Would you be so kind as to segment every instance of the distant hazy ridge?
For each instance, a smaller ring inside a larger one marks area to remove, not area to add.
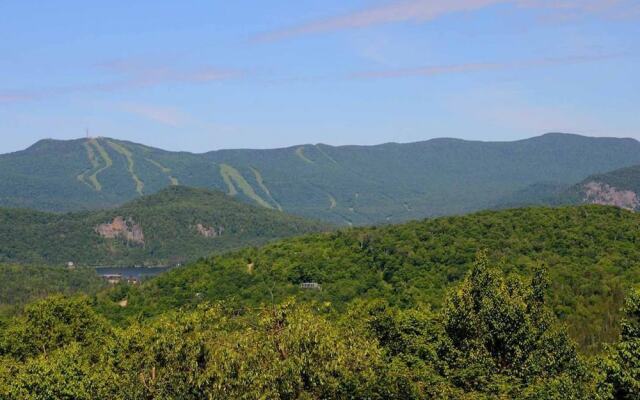
[[[474,142],[452,139],[439,139],[407,144],[386,144],[375,146],[352,146],[304,145],[272,150],[224,150],[200,154],[164,151],[142,145],[105,138],[64,141],[44,140],[23,151],[0,156],[0,205],[54,211],[71,211],[115,206],[145,194],[151,194],[175,184],[220,190],[247,202],[263,207],[342,224],[361,224],[402,221],[422,217],[466,212],[494,206],[498,202],[535,184],[572,185],[591,175],[640,164],[640,143],[631,139],[593,138],[564,134],[548,134],[535,138],[512,142]]]

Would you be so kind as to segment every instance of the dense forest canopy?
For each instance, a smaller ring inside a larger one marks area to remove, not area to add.
[[[91,269],[77,269],[55,268],[43,266],[9,265],[0,265],[0,318],[14,313],[29,302],[55,294],[73,295],[81,293],[92,295],[105,288],[105,282],[99,278],[95,271]]]
[[[583,206],[577,207],[519,209],[483,212],[466,216],[434,219],[394,226],[353,229],[289,239],[259,248],[252,248],[200,261],[186,268],[174,270],[138,288],[130,288],[103,303],[104,312],[121,321],[139,314],[155,315],[176,307],[194,306],[205,300],[223,300],[240,305],[258,306],[273,299],[279,302],[291,295],[305,301],[329,302],[340,311],[356,299],[386,299],[390,304],[403,308],[425,305],[441,308],[444,294],[451,285],[463,278],[471,266],[478,251],[486,250],[491,261],[507,273],[528,276],[539,266],[547,266],[550,275],[549,303],[558,317],[567,323],[571,334],[585,351],[599,351],[602,342],[613,342],[619,334],[618,324],[625,291],[640,280],[640,215],[612,207]],[[302,290],[300,283],[320,283],[322,290]],[[124,309],[113,304],[127,297],[130,305]]]
[[[204,303],[191,310],[172,310],[149,320],[136,321],[124,329],[115,326],[95,312],[90,299],[55,297],[28,305],[23,313],[4,328],[0,326],[0,397],[4,399],[202,399],[260,399],[496,399],[636,399],[640,382],[638,373],[640,335],[640,292],[632,292],[627,302],[620,341],[597,358],[588,359],[580,355],[568,334],[545,303],[548,279],[543,269],[536,269],[529,279],[503,273],[481,252],[462,281],[447,291],[439,312],[422,307],[399,308],[382,299],[355,301],[330,321],[331,305],[314,302],[302,303],[288,300],[283,303],[239,309],[224,303]]]
[[[412,222],[401,225],[351,229],[311,234],[203,259],[138,285],[120,284],[106,288],[89,271],[44,267],[2,266],[2,279],[10,282],[0,294],[0,398],[5,399],[162,399],[239,398],[308,399],[313,398],[426,399],[636,399],[640,390],[640,215],[615,207],[593,206],[514,209]]]

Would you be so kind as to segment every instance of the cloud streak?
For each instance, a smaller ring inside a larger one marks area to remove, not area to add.
[[[406,0],[404,1],[397,1],[380,6],[363,9],[339,16],[331,17],[288,28],[265,33],[254,37],[254,41],[273,41],[301,35],[334,31],[346,29],[359,28],[375,25],[406,21],[423,22],[431,20],[446,14],[465,11],[472,11],[500,3],[504,3],[509,0],[450,0],[444,1]]]
[[[164,66],[143,66],[121,61],[98,65],[99,68],[117,75],[117,79],[107,82],[91,84],[82,84],[26,90],[0,90],[0,104],[34,100],[71,94],[86,93],[101,93],[154,87],[167,84],[201,84],[216,81],[239,78],[245,75],[242,71],[223,69],[207,66],[196,69],[177,69]]]
[[[152,86],[167,83],[203,83],[220,80],[235,78],[241,77],[244,73],[238,70],[222,69],[210,66],[207,66],[196,69],[184,70],[173,68],[163,65],[147,65],[125,60],[121,60],[97,65],[101,69],[127,77],[119,83],[124,85],[139,86]]]
[[[126,112],[160,124],[171,127],[179,127],[189,122],[191,118],[181,111],[175,108],[143,104],[124,104],[121,109]]]
[[[30,100],[34,98],[34,96],[27,94],[29,93],[13,92],[0,92],[0,104],[5,103],[12,103],[22,101]]]
[[[440,75],[499,70],[513,70],[560,65],[566,65],[588,63],[608,60],[622,57],[622,54],[611,54],[609,55],[596,55],[548,58],[533,59],[513,62],[477,63],[456,64],[433,66],[426,66],[414,68],[381,70],[375,71],[368,71],[355,73],[349,76],[351,79],[374,79],[397,78],[423,76],[427,77]]]
[[[430,21],[449,14],[477,11],[486,8],[503,4],[508,4],[524,8],[533,8],[576,13],[599,13],[612,14],[634,9],[638,5],[632,0],[396,0],[386,4],[362,9],[353,12],[321,19],[298,25],[260,34],[253,37],[252,42],[271,42],[304,35],[322,33],[394,23],[407,22],[422,23]]]

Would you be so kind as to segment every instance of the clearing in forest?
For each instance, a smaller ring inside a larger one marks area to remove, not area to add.
[[[126,157],[127,163],[127,168],[136,186],[136,190],[138,194],[143,195],[144,183],[135,173],[134,169],[135,165],[133,155],[129,149],[122,145],[108,140],[108,144],[117,152],[121,154]]]
[[[98,190],[97,186],[91,183],[86,180],[86,175],[97,169],[100,165],[99,161],[95,158],[95,153],[88,141],[83,143],[84,148],[85,148],[87,153],[87,157],[91,165],[91,167],[87,169],[81,174],[77,176],[77,179],[84,184],[88,185],[91,189]]]
[[[112,160],[106,151],[101,145],[97,139],[90,139],[83,143],[83,144],[87,152],[87,156],[92,167],[76,177],[81,182],[89,186],[99,192],[102,190],[102,186],[98,179],[99,174],[113,165],[113,161]],[[101,160],[101,162],[96,155],[96,150]],[[85,176],[92,172],[93,172],[89,177]]]
[[[327,194],[329,198],[330,204],[330,209],[335,209],[337,205],[337,201],[336,201],[335,197],[330,194]]]
[[[234,196],[238,194],[238,188],[249,198],[253,200],[260,205],[266,208],[273,209],[273,206],[259,196],[238,170],[227,164],[220,164],[220,173],[229,190],[228,193],[230,196]]]
[[[339,165],[337,161],[334,159],[322,149],[319,145],[315,145],[315,148],[323,155],[334,164]]]
[[[307,163],[313,164],[314,162],[305,156],[304,151],[304,147],[300,147],[295,150],[295,154],[300,158]]]
[[[262,190],[276,206],[278,210],[282,211],[282,207],[280,205],[273,197],[270,191],[264,182],[264,180],[260,172],[256,168],[252,167],[250,167],[250,168],[254,174],[256,181],[261,188]]]
[[[146,160],[158,168],[166,175],[170,182],[172,186],[176,186],[179,185],[179,180],[171,175],[172,170],[171,169],[164,166],[158,162],[154,160],[149,158],[145,158]]]

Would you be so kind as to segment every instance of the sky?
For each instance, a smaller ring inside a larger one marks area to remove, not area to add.
[[[70,139],[87,135],[119,138],[171,150],[199,152],[227,148],[274,148],[306,143],[324,143],[333,145],[420,141],[436,137],[453,137],[474,140],[516,140],[551,132],[569,132],[593,136],[640,137],[640,0],[181,0],[55,0],[0,0],[0,154],[23,149],[43,138]]]

